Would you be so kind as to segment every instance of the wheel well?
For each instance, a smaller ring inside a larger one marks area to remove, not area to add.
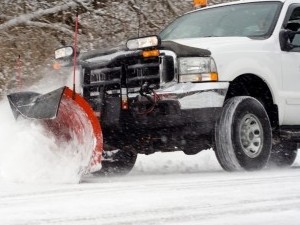
[[[259,77],[255,75],[251,74],[245,74],[239,76],[231,82],[226,96],[226,100],[232,97],[239,96],[250,96],[255,98],[261,102],[264,106],[268,114],[272,128],[277,128],[279,124],[278,119],[278,108],[276,104],[274,104],[273,98],[270,90],[267,84]]]

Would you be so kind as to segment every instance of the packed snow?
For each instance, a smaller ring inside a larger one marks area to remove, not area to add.
[[[40,224],[81,225],[108,224],[112,225],[127,224],[185,224],[234,225],[249,224],[280,225],[285,224],[294,225],[299,224],[300,214],[300,169],[295,166],[291,169],[276,171],[266,171],[247,173],[229,173],[222,171],[216,161],[212,151],[206,151],[194,156],[186,156],[182,153],[158,153],[148,156],[140,156],[133,172],[124,177],[100,177],[86,176],[80,184],[54,184],[49,180],[49,184],[41,184],[37,179],[35,183],[21,183],[9,182],[3,178],[0,182],[0,224],[11,225]],[[27,179],[35,174],[26,174]]]

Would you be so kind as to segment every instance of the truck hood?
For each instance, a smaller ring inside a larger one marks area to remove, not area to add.
[[[230,52],[237,50],[241,51],[242,50],[253,49],[254,46],[260,45],[260,43],[264,40],[260,39],[253,39],[246,37],[208,37],[206,38],[199,38],[181,39],[171,40],[173,41],[180,44],[196,48],[205,49],[206,49],[212,52],[212,54],[222,51],[222,52],[227,51],[232,51]]]

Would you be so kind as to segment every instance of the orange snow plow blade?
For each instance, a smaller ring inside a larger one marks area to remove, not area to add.
[[[53,134],[57,141],[68,142],[75,138],[80,145],[84,145],[91,146],[92,150],[89,168],[94,166],[100,164],[103,147],[102,131],[98,120],[89,104],[79,95],[75,93],[67,87],[63,87],[43,95],[33,92],[24,92],[14,93],[7,96],[15,118],[21,116],[27,119],[32,119],[40,121],[46,129]]]

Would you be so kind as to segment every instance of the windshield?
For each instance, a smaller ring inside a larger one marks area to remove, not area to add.
[[[190,13],[178,18],[161,32],[160,36],[162,40],[201,37],[228,37],[232,36],[249,37],[262,37],[269,36],[274,28],[282,3],[278,2],[260,2],[256,3],[248,3],[212,8],[201,10]]]

